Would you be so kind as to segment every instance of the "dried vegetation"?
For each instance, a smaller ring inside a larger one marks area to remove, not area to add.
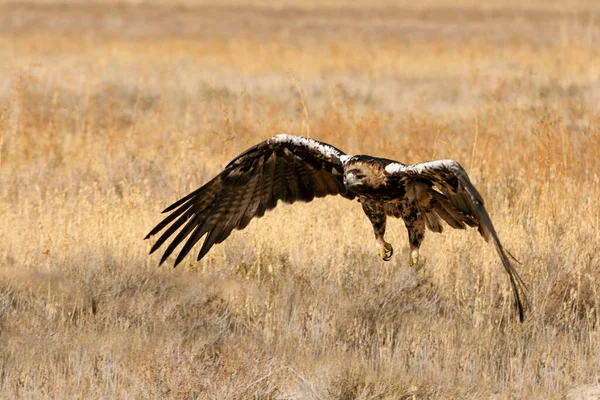
[[[599,9],[594,2],[489,2],[477,9],[466,2],[426,1],[419,5],[358,1],[347,7],[339,2],[267,5],[183,3],[179,5],[0,4],[0,396],[4,398],[264,398],[283,399],[564,398],[573,387],[598,384],[600,365],[600,156],[600,46]],[[277,209],[215,248],[200,264],[191,255],[179,268],[159,267],[142,238],[160,218],[160,209],[203,183],[246,147],[282,131],[319,138],[352,153],[362,152],[410,162],[451,157],[465,166],[484,197],[504,245],[521,263],[518,268],[529,288],[530,310],[523,325],[515,319],[508,280],[494,251],[473,231],[428,233],[422,251],[426,262],[418,269],[407,268],[407,234],[401,221],[391,222],[388,235],[397,250],[391,262],[382,264],[375,250],[371,229],[358,204],[333,198]]]

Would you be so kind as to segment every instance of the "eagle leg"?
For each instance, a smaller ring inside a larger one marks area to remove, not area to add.
[[[410,250],[409,265],[413,266],[419,263],[419,249],[424,238],[425,228],[425,221],[422,215],[414,205],[408,209],[409,212],[402,216],[408,231]]]
[[[371,222],[373,227],[376,239],[376,245],[380,257],[385,261],[389,261],[393,254],[393,248],[390,243],[386,242],[384,238],[386,227],[386,216],[383,205],[381,203],[363,198],[361,198],[361,204],[365,213]]]

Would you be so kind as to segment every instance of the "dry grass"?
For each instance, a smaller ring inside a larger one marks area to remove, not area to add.
[[[0,6],[0,285],[0,393],[3,398],[258,398],[290,399],[564,398],[571,388],[598,384],[600,365],[600,200],[600,31],[596,3],[531,3],[529,7],[493,2],[481,9],[430,0],[417,7],[356,1],[351,8],[335,8],[336,1],[302,7],[190,6]],[[351,153],[361,152],[412,162],[444,157],[461,161],[484,196],[504,245],[520,260],[519,271],[528,284],[531,309],[524,324],[516,322],[507,279],[494,252],[474,231],[427,235],[423,248],[426,263],[421,269],[408,269],[406,232],[401,221],[392,221],[388,235],[397,250],[392,262],[382,263],[375,252],[371,229],[358,204],[332,198],[277,209],[215,248],[200,264],[191,255],[180,268],[160,267],[142,238],[159,219],[161,208],[203,183],[246,147],[283,130],[328,141]]]

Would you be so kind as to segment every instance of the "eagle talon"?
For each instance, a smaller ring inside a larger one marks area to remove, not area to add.
[[[409,262],[409,266],[412,266],[410,267],[417,265],[419,261],[419,255],[418,251],[412,251],[410,257]]]
[[[393,254],[393,249],[391,245],[392,244],[386,243],[378,249],[380,257],[385,261],[389,261],[391,258]]]

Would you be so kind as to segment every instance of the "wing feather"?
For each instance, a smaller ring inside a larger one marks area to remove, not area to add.
[[[425,213],[424,218],[427,228],[434,232],[440,233],[443,231],[443,227],[441,223],[440,218],[437,214],[429,212],[431,213]]]
[[[169,257],[181,243],[185,242],[175,261],[175,266],[180,263],[202,237],[206,236],[198,255],[198,260],[205,256],[212,246],[225,240],[234,229],[243,229],[255,218],[263,216],[265,212],[274,208],[280,200],[286,203],[293,203],[299,201],[310,202],[316,197],[340,194],[350,199],[355,196],[346,190],[343,181],[343,164],[339,158],[346,154],[331,145],[311,139],[288,135],[278,135],[247,150],[231,161],[222,172],[206,184],[175,202],[162,212],[171,213],[155,226],[145,238],[163,232],[157,241],[152,247],[151,252],[155,251],[179,230],[167,247],[161,258],[161,264]]]
[[[175,211],[170,214],[165,218],[150,232],[149,231],[148,235],[144,238],[147,239],[155,234],[160,231],[192,206],[193,202],[192,200],[188,200],[187,202],[183,203],[179,209]]]
[[[276,159],[275,155],[271,155],[266,162],[261,179],[260,185],[257,186],[257,197],[259,200],[258,206],[256,209],[256,216],[259,217],[263,216],[267,210],[273,209],[277,204],[278,198],[273,195],[273,182],[276,164]],[[251,219],[254,214],[246,212],[245,214]]]
[[[220,243],[229,236],[231,232],[239,223],[256,191],[261,189],[258,184],[261,179],[264,167],[264,163],[261,162],[258,166],[248,185],[248,189],[240,196],[227,208],[223,214],[223,219],[216,221],[218,229],[212,229],[211,234],[215,231],[214,242],[210,245],[208,237],[203,247],[206,247],[206,251],[211,248],[205,246],[211,246],[216,243]]]
[[[267,176],[259,176],[260,181],[255,188],[248,204],[242,215],[240,221],[237,226],[237,229],[244,229],[250,222],[254,218],[263,216],[266,208],[265,204],[267,200],[264,196],[265,191],[264,186],[268,184],[268,168],[267,170]],[[270,168],[274,170],[276,162],[274,159],[270,164],[273,166]],[[274,206],[275,207],[277,200],[276,198]],[[263,173],[265,171],[263,167]]]
[[[342,192],[343,183],[340,183],[336,177],[330,174],[329,174],[325,171],[320,171],[323,179],[323,182],[325,185],[326,190],[328,193],[337,194]]]
[[[172,254],[175,249],[191,232],[195,227],[199,226],[204,218],[203,214],[195,214],[177,235],[169,245],[163,254],[161,258],[160,263],[161,264]],[[172,234],[170,231],[168,235]]]
[[[410,165],[405,165],[398,163],[389,164],[386,168],[386,172],[391,175],[395,175],[411,179],[426,180],[441,191],[449,200],[451,204],[460,210],[468,219],[464,221],[459,221],[452,217],[457,222],[464,227],[463,222],[473,226],[477,226],[479,232],[487,241],[492,240],[504,267],[509,276],[510,281],[515,300],[515,305],[518,309],[520,320],[524,319],[524,307],[523,303],[528,304],[525,293],[526,286],[518,273],[511,263],[499,239],[495,229],[484,205],[483,199],[460,164],[453,160],[442,160]],[[453,226],[444,215],[439,215]]]
[[[204,224],[199,223],[195,227],[186,243],[177,256],[176,260],[174,265],[178,265],[185,257],[191,250],[196,243],[203,237],[206,232]],[[167,258],[163,256],[164,260]],[[167,256],[171,254],[169,253]]]
[[[296,171],[296,175],[298,183],[299,192],[298,193],[298,197],[300,201],[309,202],[314,199],[314,183],[312,178],[311,167],[304,163],[298,162],[295,163]]]
[[[282,159],[284,176],[284,186],[285,190],[282,199],[285,203],[292,203],[298,196],[299,191],[296,173],[294,165],[294,158],[286,158],[288,157]]]
[[[204,234],[208,233],[201,249],[200,254],[205,255],[215,243],[216,239],[228,228],[228,224],[234,216],[235,211],[243,200],[245,194],[249,191],[253,192],[254,188],[248,184],[249,172],[235,172],[228,176],[225,181],[224,189],[216,200],[212,204],[210,209],[203,215],[203,219],[197,223],[198,230],[195,236],[188,240],[197,242]],[[185,256],[180,253],[175,262],[174,266],[181,262]],[[187,249],[183,248],[189,252],[194,243],[190,243]],[[258,162],[258,169],[263,165]],[[252,168],[257,167],[254,164]],[[255,160],[255,163],[260,160]]]
[[[176,226],[180,227],[190,214],[189,210],[192,205],[186,203],[187,207],[186,206],[182,206],[181,210],[178,210],[172,213],[157,225],[145,238],[145,240],[159,232],[165,227],[169,225],[175,219],[185,213],[185,217],[180,220]],[[169,235],[163,238],[164,233],[155,244],[150,253],[154,252],[156,249],[154,246],[159,247]],[[175,231],[173,230],[171,234]],[[174,226],[174,224],[170,229]]]
[[[204,254],[210,249],[215,242],[219,244],[219,237],[226,238],[241,218],[254,192],[256,185],[256,181],[260,178],[260,174],[256,174],[247,182],[246,176],[240,176],[235,184],[246,183],[246,190],[237,194],[240,196],[220,199],[219,203],[212,203],[221,205],[217,208],[208,219],[197,223],[195,228],[190,237],[178,255],[174,265],[178,265],[185,257],[199,240],[209,231],[215,235],[207,237],[203,246]],[[220,220],[221,215],[228,217],[226,221]],[[237,219],[235,224],[231,224],[232,219]],[[218,235],[215,241],[213,238]]]
[[[186,239],[193,230],[195,235],[188,240],[192,241],[197,240],[203,236],[207,231],[207,225],[213,217],[221,214],[223,206],[229,204],[234,194],[233,193],[231,184],[242,180],[242,174],[231,177],[227,177],[222,190],[216,198],[206,207],[207,200],[199,202],[198,207],[191,210],[194,215],[168,246],[161,259],[161,263],[165,261],[180,243]],[[183,257],[178,257],[175,263],[175,266],[182,261]]]
[[[315,196],[316,197],[323,197],[327,195],[328,191],[323,178],[320,171],[316,170],[312,172],[313,180],[313,188]]]

